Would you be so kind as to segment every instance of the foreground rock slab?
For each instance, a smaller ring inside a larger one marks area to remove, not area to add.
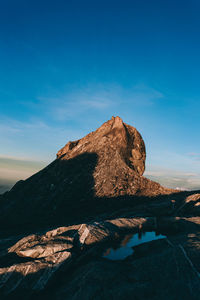
[[[199,227],[200,217],[187,218],[179,217],[164,217],[157,220],[153,217],[143,218],[125,218],[121,218],[57,228],[46,232],[30,235],[20,239],[12,245],[12,240],[9,241],[10,247],[2,249],[0,263],[6,265],[0,268],[0,291],[1,299],[14,299],[19,296],[24,297],[32,297],[54,299],[130,299],[134,293],[136,299],[176,299],[197,299],[200,291],[200,261],[199,257],[200,241]],[[109,245],[114,241],[122,239],[128,232],[136,233],[140,231],[151,231],[153,230],[167,234],[167,239],[154,241],[136,246],[133,255],[122,261],[109,261],[101,255]],[[1,239],[1,245],[5,244]]]

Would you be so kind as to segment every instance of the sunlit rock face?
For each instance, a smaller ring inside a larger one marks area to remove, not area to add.
[[[71,159],[84,153],[96,153],[98,158],[93,174],[94,180],[94,188],[96,196],[114,196],[129,193],[133,194],[138,190],[139,186],[133,182],[130,183],[129,176],[132,182],[135,176],[142,176],[145,169],[145,161],[146,155],[144,142],[140,134],[135,128],[124,123],[120,117],[112,117],[112,119],[108,121],[95,131],[89,134],[85,137],[77,141],[67,143],[57,154],[57,157],[63,160]]]
[[[143,175],[145,168],[145,160],[146,156],[145,147],[144,141],[139,133],[135,128],[124,123],[120,117],[112,117],[112,119],[108,121],[95,131],[89,134],[85,137],[79,140],[72,142],[68,142],[57,154],[57,158],[63,157],[63,159],[67,159],[72,158],[83,153],[87,152],[91,153],[96,152],[100,158],[99,163],[100,164],[102,158],[106,156],[110,163],[109,155],[112,154],[112,160],[119,159],[123,161],[139,175]]]

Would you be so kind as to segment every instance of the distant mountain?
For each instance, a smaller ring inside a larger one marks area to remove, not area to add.
[[[14,182],[7,180],[1,180],[0,178],[0,195],[7,191],[8,191],[12,188],[15,183],[16,182]]]
[[[7,191],[11,188],[9,185],[0,184],[0,194],[2,194]]]

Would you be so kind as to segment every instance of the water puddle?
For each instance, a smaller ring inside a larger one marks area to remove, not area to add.
[[[111,260],[122,260],[126,258],[134,253],[134,251],[132,247],[145,243],[155,240],[163,239],[167,237],[165,236],[160,234],[156,234],[153,230],[152,232],[142,232],[135,234],[129,234],[124,237],[122,241],[111,248],[109,248],[103,253],[103,257],[108,259]]]

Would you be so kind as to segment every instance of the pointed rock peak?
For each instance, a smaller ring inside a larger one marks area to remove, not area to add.
[[[106,122],[95,131],[90,133],[86,136],[79,140],[72,142],[68,142],[57,154],[57,158],[67,160],[75,157],[81,154],[88,153],[95,153],[98,157],[98,161],[107,162],[106,165],[98,163],[97,168],[100,167],[105,170],[105,169],[110,170],[111,166],[117,166],[118,164],[118,169],[122,169],[124,164],[128,168],[130,168],[137,174],[141,176],[144,172],[145,168],[145,161],[146,157],[145,146],[144,142],[141,136],[137,130],[133,127],[124,123],[121,118],[118,116],[112,118]]]
[[[123,123],[122,119],[118,116],[116,117],[112,117],[113,123],[113,128],[119,128],[124,126]]]

